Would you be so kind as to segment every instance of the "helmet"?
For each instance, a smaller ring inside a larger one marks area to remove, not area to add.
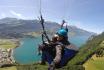
[[[61,29],[56,33],[60,36],[67,37],[67,33],[66,29]]]

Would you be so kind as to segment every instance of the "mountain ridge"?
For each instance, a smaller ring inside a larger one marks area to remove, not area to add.
[[[13,33],[18,34],[30,32],[38,32],[42,31],[42,28],[40,23],[39,25],[39,20],[33,19],[35,20],[26,20],[22,19],[12,18],[7,17],[7,18],[0,19],[0,35],[4,34],[8,34]],[[97,33],[89,32],[88,31],[78,28],[79,27],[68,26],[69,32],[69,36],[70,36],[72,32],[73,34],[71,35],[75,34],[73,35],[80,36],[81,35],[86,36],[90,36],[94,34],[95,34]],[[46,21],[45,24],[45,29],[50,31],[54,33],[59,29],[60,29],[60,25],[57,23],[56,22]]]

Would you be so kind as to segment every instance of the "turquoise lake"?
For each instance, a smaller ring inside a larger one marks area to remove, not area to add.
[[[30,37],[26,38],[28,37],[21,39],[21,43],[19,47],[14,50],[14,55],[13,55],[16,61],[17,62],[23,64],[28,64],[36,62],[40,60],[41,60],[41,54],[39,57],[38,52],[38,44],[41,44],[41,37],[33,38],[28,38]],[[88,38],[87,36],[80,36],[82,37],[77,36],[75,37],[69,38],[69,41],[78,47],[79,47],[85,43]]]
[[[41,56],[38,55],[38,44],[42,43],[41,42],[41,38],[23,38],[22,40],[21,38],[21,43],[19,47],[14,50],[14,58],[16,61],[17,62],[23,64],[28,64],[36,62],[40,60],[41,60]]]

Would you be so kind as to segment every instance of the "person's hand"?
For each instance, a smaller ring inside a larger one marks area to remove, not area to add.
[[[55,64],[57,64],[61,61],[59,60],[61,59],[57,58],[53,60]]]

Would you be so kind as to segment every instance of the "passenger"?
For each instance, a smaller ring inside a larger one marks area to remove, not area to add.
[[[68,31],[67,30],[63,28],[64,29],[60,29],[57,33],[57,37],[55,38],[55,42],[56,41],[54,45],[50,47],[46,50],[42,50],[42,61],[44,61],[45,62],[46,60],[49,64],[49,70],[53,70],[51,68],[57,67],[61,67],[65,65],[68,61],[69,60],[74,56],[78,49],[76,47],[71,44],[70,43],[68,40]]]

